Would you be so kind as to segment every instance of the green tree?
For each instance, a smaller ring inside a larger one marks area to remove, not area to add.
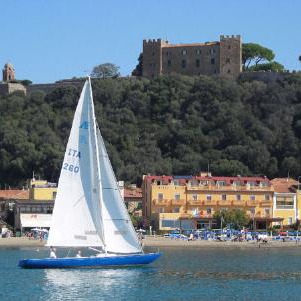
[[[242,46],[242,61],[244,69],[244,70],[248,70],[250,65],[254,63],[256,67],[260,62],[270,62],[273,60],[275,56],[272,50],[269,49],[258,44],[252,43],[244,43]]]
[[[91,77],[96,78],[115,78],[119,76],[120,75],[119,71],[120,67],[115,65],[116,64],[108,63],[103,63],[105,64],[101,64],[94,67],[91,73]]]
[[[248,68],[249,71],[270,71],[279,72],[284,70],[284,66],[281,64],[275,61],[271,62],[262,64],[254,65]]]
[[[138,59],[138,63],[135,68],[132,72],[132,75],[135,76],[142,76],[143,60],[143,55],[141,52]]]
[[[244,210],[238,209],[230,209],[232,210],[216,211],[214,214],[214,218],[216,218],[218,223],[218,226],[221,227],[221,220],[223,220],[223,226],[226,226],[227,224],[231,224],[231,228],[233,228],[237,230],[241,230],[242,228],[246,226],[250,223],[250,219],[249,217]]]

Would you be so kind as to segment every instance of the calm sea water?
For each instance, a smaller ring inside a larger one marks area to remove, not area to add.
[[[39,249],[22,248],[20,249],[0,249],[0,300],[140,300],[279,300],[301,300],[301,249],[282,250],[278,249],[207,249],[161,248],[164,254],[158,261],[149,266],[136,268],[112,269],[77,269],[55,270],[28,270],[17,268],[19,258],[39,258],[48,256],[48,249]],[[154,251],[152,248],[147,251]]]

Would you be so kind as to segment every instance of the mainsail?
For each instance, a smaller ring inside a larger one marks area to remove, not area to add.
[[[99,152],[102,194],[101,196],[102,200],[102,219],[104,234],[105,250],[108,252],[125,254],[130,253],[142,253],[142,249],[134,229],[123,200],[121,196],[120,192],[106,149],[103,139],[99,130],[97,127],[97,139]]]
[[[102,228],[101,215],[101,205],[100,198],[101,190],[97,138],[93,100],[90,79],[88,79],[85,83],[77,106],[66,150],[59,180],[57,193],[49,236],[47,246],[63,246],[68,247],[93,246],[104,247],[103,235],[104,229]]]

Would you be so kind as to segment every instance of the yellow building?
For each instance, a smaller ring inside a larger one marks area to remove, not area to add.
[[[212,215],[217,211],[239,208],[245,210],[252,220],[254,229],[265,229],[274,223],[283,220],[273,218],[273,188],[270,181],[265,177],[214,177],[210,175],[202,175],[200,176],[144,176],[142,188],[143,200],[143,215],[145,219],[153,223],[156,228],[160,230],[169,230],[177,228],[186,229],[216,228],[216,221]]]
[[[57,184],[55,183],[50,183],[45,180],[40,180],[32,179],[30,180],[29,191],[29,198],[32,200],[41,201],[39,200],[48,201],[54,201],[56,196],[57,188]]]
[[[273,216],[275,217],[282,218],[283,222],[275,222],[274,225],[287,226],[294,224],[298,220],[300,216],[298,211],[301,210],[298,205],[297,198],[297,189],[298,183],[296,180],[289,178],[276,178],[270,181],[274,187],[273,206]]]

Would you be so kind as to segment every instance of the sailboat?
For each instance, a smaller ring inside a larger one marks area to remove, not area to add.
[[[110,162],[108,154],[95,117],[91,81],[89,76],[85,83],[78,102],[71,129],[60,174],[50,230],[47,242],[48,247],[77,249],[82,248],[88,248],[95,251],[95,255],[84,257],[69,257],[34,259],[22,259],[18,262],[21,268],[64,268],[87,267],[126,266],[149,264],[160,257],[161,253],[144,253],[122,198],[116,178]]]

